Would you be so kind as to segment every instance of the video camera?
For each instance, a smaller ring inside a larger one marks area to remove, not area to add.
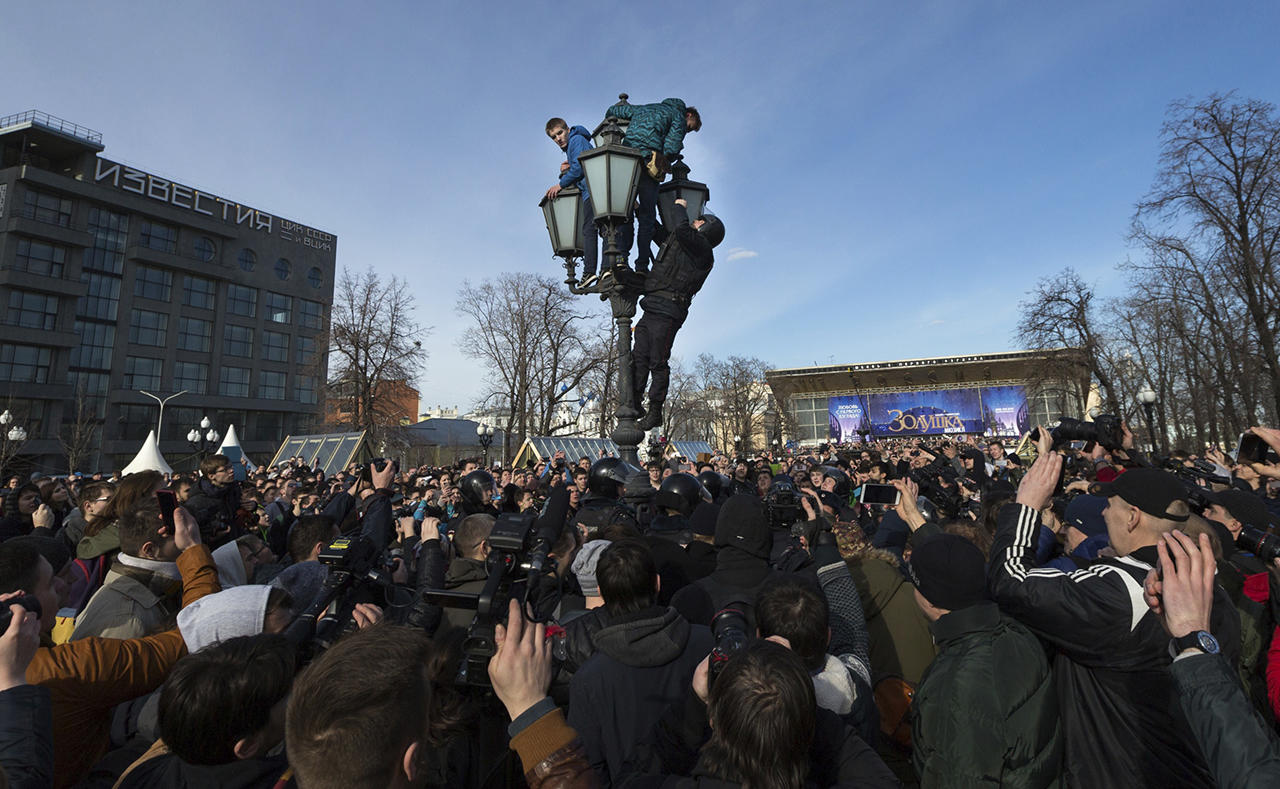
[[[1092,442],[1100,445],[1109,451],[1121,449],[1124,440],[1122,420],[1118,416],[1107,414],[1098,414],[1091,423],[1063,416],[1049,432],[1055,449],[1074,441]],[[1033,442],[1039,440],[1039,427],[1031,431],[1030,437]]]
[[[785,475],[779,474],[773,480],[763,499],[771,527],[788,530],[797,521],[805,520],[800,498],[803,494],[797,490],[791,478]]]
[[[306,652],[305,657],[327,648],[335,641],[352,618],[352,613],[357,603],[384,600],[389,603],[395,588],[383,556],[383,550],[366,534],[338,537],[321,549],[318,559],[328,570],[322,589],[315,599],[290,625],[285,635]]]
[[[463,654],[457,677],[458,685],[489,686],[488,662],[496,652],[495,626],[506,621],[509,603],[513,596],[520,601],[526,617],[535,622],[548,622],[553,618],[560,599],[559,578],[549,585],[545,576],[556,574],[554,562],[549,562],[549,554],[565,526],[569,503],[567,487],[559,486],[553,490],[546,509],[540,515],[532,511],[521,513],[504,513],[498,517],[487,539],[490,549],[486,564],[488,572],[484,587],[478,594],[440,590],[425,590],[422,596],[427,602],[444,607],[474,610],[476,614],[463,642]]]

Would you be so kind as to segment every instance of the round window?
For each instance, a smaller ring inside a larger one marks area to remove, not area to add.
[[[321,288],[324,283],[324,279],[321,269],[318,267],[312,267],[308,273],[308,282],[312,287],[317,289]]]
[[[291,264],[286,258],[279,258],[275,264],[275,273],[278,278],[282,280],[287,280],[291,273]]]
[[[238,255],[238,263],[241,269],[247,272],[252,272],[256,265],[256,254],[248,248],[243,248]]]
[[[216,253],[216,247],[213,241],[207,237],[201,236],[196,239],[193,244],[193,249],[196,259],[204,262],[208,262],[212,261]]]

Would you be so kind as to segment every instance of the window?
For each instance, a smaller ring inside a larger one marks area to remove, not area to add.
[[[109,382],[109,375],[105,373],[81,371],[69,371],[67,382],[77,394],[81,392],[88,396],[103,396],[107,394]]]
[[[227,294],[227,311],[231,314],[254,317],[256,313],[257,290],[235,284],[229,284]]]
[[[13,425],[21,425],[27,432],[29,438],[47,438],[51,437],[45,430],[46,409],[47,401],[10,398],[6,397],[5,408],[11,411],[14,418]]]
[[[90,210],[89,217],[88,231],[93,238],[93,244],[85,252],[83,266],[85,270],[99,271],[119,275],[123,272],[124,250],[128,232],[128,219],[126,215],[114,213],[102,208],[95,207]]]
[[[160,301],[168,302],[171,297],[172,273],[168,270],[144,266],[138,266],[134,282],[134,296]]]
[[[112,354],[115,343],[115,326],[87,321],[75,320],[74,331],[80,336],[81,344],[71,352],[70,366],[97,369],[110,369],[112,361]]]
[[[14,269],[42,276],[61,277],[66,259],[66,248],[60,246],[23,238],[18,238]]]
[[[268,291],[265,303],[267,320],[273,322],[287,324],[291,322],[292,301],[291,297]]]
[[[174,388],[180,391],[185,390],[194,394],[206,394],[209,369],[208,365],[199,363],[180,361],[174,364]]]
[[[252,272],[256,265],[257,260],[256,255],[253,251],[247,248],[242,248],[238,254],[237,259],[240,268],[246,272]]]
[[[312,337],[298,336],[296,344],[296,353],[295,362],[301,365],[310,364],[315,361],[314,355],[316,350],[316,340]]]
[[[144,345],[162,347],[166,344],[168,315],[147,310],[133,309],[130,316],[129,342]]]
[[[195,258],[202,262],[210,262],[214,259],[216,252],[216,246],[210,238],[203,236],[199,236],[193,243],[193,253]]]
[[[0,346],[0,380],[22,383],[48,383],[52,353],[51,349],[33,346],[4,344]]]
[[[323,313],[322,311],[323,305],[318,302],[300,299],[300,325],[306,328],[321,329],[323,321],[322,317]]]
[[[264,371],[259,372],[258,398],[282,400],[285,398],[286,384],[286,374],[282,372]]]
[[[224,340],[222,348],[224,354],[231,356],[252,357],[253,329],[248,327],[228,324],[224,328]]]
[[[316,385],[316,378],[312,376],[296,375],[295,380],[298,402],[305,404],[316,404],[318,401],[318,393]]]
[[[148,220],[142,220],[140,224],[139,244],[144,247],[173,254],[177,252],[177,243],[178,233],[176,228]]]
[[[827,397],[816,398],[792,398],[791,402],[797,430],[797,438],[802,441],[809,440],[828,440],[830,431],[829,406]]]
[[[279,280],[287,280],[291,273],[291,265],[290,261],[282,257],[277,260],[274,267],[275,274]]]
[[[156,425],[156,409],[154,405],[119,404],[113,407],[120,433],[118,438],[139,440],[145,437]]]
[[[123,388],[136,390],[145,389],[157,389],[161,387],[161,381],[163,364],[162,360],[150,358],[127,356],[125,362],[125,371],[123,383]]]
[[[81,280],[88,285],[86,295],[77,299],[77,313],[79,317],[93,318],[114,322],[117,318],[121,280],[117,277],[91,272],[82,272]]]
[[[63,227],[71,227],[72,200],[57,195],[29,190],[25,194],[22,215],[26,218],[33,219],[40,222],[53,224]]]
[[[166,409],[166,417],[163,423],[161,440],[185,442],[186,435],[192,428],[198,426],[202,418],[206,415],[204,409],[193,407],[179,407],[171,403]],[[175,378],[175,389],[180,391],[184,389],[196,393],[205,393],[205,380],[200,381],[201,388],[198,392],[190,385],[185,386]]]
[[[262,337],[262,359],[268,361],[287,362],[289,349],[289,334],[264,330]]]
[[[178,349],[187,351],[206,352],[210,350],[213,327],[213,322],[193,318],[179,317]]]
[[[282,412],[267,412],[250,412],[249,416],[251,420],[250,424],[252,431],[251,435],[259,436],[263,438],[278,441],[285,436],[284,426],[286,414]]]
[[[20,327],[52,331],[56,328],[58,305],[57,297],[37,293],[13,290],[10,295],[7,314],[3,317],[6,324]]]
[[[318,289],[322,287],[324,283],[323,273],[319,267],[311,267],[308,273],[308,283],[314,288]]]
[[[215,308],[215,298],[216,286],[213,281],[195,276],[183,275],[183,306],[211,310]]]
[[[249,397],[249,390],[250,370],[246,368],[223,366],[220,371],[219,394],[223,396],[242,397]]]

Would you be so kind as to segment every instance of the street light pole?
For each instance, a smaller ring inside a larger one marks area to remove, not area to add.
[[[14,424],[15,419],[9,410],[5,409],[0,415],[0,470],[4,470],[11,459],[15,456],[27,439],[28,435],[24,427]]]
[[[491,425],[482,424],[477,425],[476,431],[478,439],[482,449],[483,457],[483,465],[486,469],[488,465],[487,457],[489,449],[493,442],[495,430]]]
[[[161,432],[164,408],[168,401],[188,392],[188,390],[183,390],[178,392],[163,399],[153,394],[143,390],[139,390],[140,394],[150,397],[158,402],[159,406],[159,412],[156,430],[157,443],[161,440],[162,432]]]
[[[202,418],[198,428],[191,429],[186,436],[188,442],[196,452],[202,461],[208,456],[210,447],[216,446],[221,436],[207,416]]]
[[[1148,428],[1151,451],[1153,456],[1157,453],[1157,448],[1153,413],[1155,404],[1158,398],[1157,394],[1151,389],[1149,385],[1144,385],[1143,389],[1137,393],[1137,397],[1138,401],[1144,410]]]

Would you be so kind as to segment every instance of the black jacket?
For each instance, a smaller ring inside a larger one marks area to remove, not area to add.
[[[444,589],[462,593],[477,594],[483,590],[488,576],[488,571],[485,562],[463,557],[456,557],[449,565],[444,581]],[[475,611],[471,609],[457,608],[444,608],[444,623],[453,627],[467,629],[475,617]]]
[[[607,787],[619,772],[630,748],[648,732],[669,705],[687,695],[694,671],[715,644],[708,628],[691,625],[672,608],[653,607],[634,614],[612,616],[608,624],[593,634],[597,652],[572,676],[568,724],[576,730],[583,741],[588,759]]]
[[[730,603],[738,602],[748,604],[744,610],[750,631],[754,632],[755,624],[754,611],[751,607],[759,591],[768,580],[786,575],[773,569],[764,560],[731,546],[726,546],[719,549],[716,559],[717,565],[715,572],[681,589],[673,598],[671,604],[690,622],[709,625],[717,612]]]
[[[1038,512],[1016,503],[1001,509],[988,567],[990,588],[1000,607],[1058,650],[1053,665],[1065,742],[1064,773],[1068,786],[1181,787],[1213,786],[1211,779],[1177,699],[1170,672],[1169,636],[1144,601],[1143,582],[1157,560],[1155,547],[1144,547],[1124,557],[1101,559],[1069,574],[1035,566],[1036,538],[1040,525]],[[1214,633],[1233,666],[1239,655],[1240,623],[1225,591],[1217,586],[1212,620]]]
[[[54,764],[51,696],[48,688],[34,685],[22,685],[0,692],[0,765],[8,779],[8,785],[16,789],[40,789],[52,785]]]
[[[682,321],[687,317],[690,300],[700,289],[713,267],[714,259],[711,244],[690,224],[683,207],[676,206],[681,221],[671,233],[660,225],[655,228],[654,240],[662,246],[645,281],[645,294],[640,302],[644,312],[664,315]]]
[[[939,651],[916,690],[911,706],[913,758],[922,786],[979,785],[998,782],[1001,787],[1041,788],[1060,784],[1062,745],[1057,699],[1045,653],[1034,636],[1015,621],[1001,614],[995,603],[985,602],[946,614],[931,625]]]
[[[222,765],[196,765],[185,762],[172,753],[166,753],[141,763],[122,779],[119,785],[122,789],[271,789],[277,785],[296,786],[296,781],[291,778],[282,784],[281,780],[289,771],[289,765],[284,755],[238,760]]]
[[[1181,697],[1181,705],[1213,777],[1221,787],[1280,787],[1280,744],[1240,690],[1230,666],[1218,655],[1189,655],[1173,662],[1171,672]]]
[[[190,496],[184,506],[196,519],[199,525],[203,541],[212,548],[239,537],[236,515],[241,499],[241,483],[235,482],[222,486],[216,485],[207,478],[202,477],[196,481],[196,489]]]

